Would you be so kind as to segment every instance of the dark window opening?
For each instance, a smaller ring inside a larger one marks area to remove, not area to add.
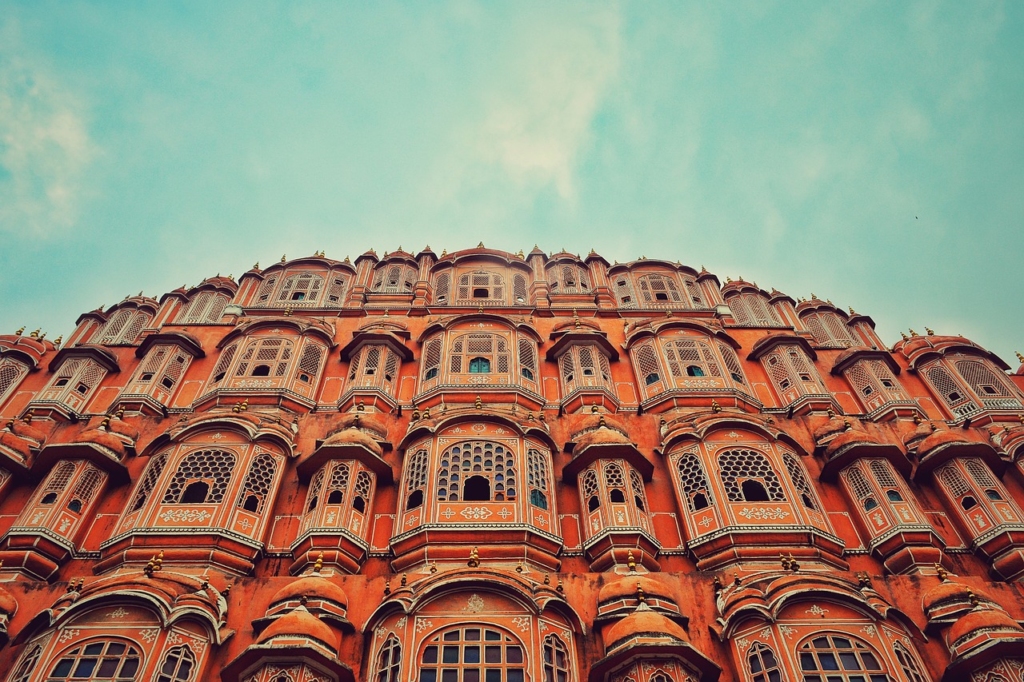
[[[544,510],[548,510],[548,502],[544,493],[539,490],[535,489],[530,491],[530,502],[532,505]]]
[[[621,300],[622,300],[622,303],[630,303],[631,301],[631,297],[629,296],[623,296]]]
[[[410,510],[418,508],[423,505],[424,498],[422,490],[415,490],[407,497],[406,509]]]
[[[150,372],[143,372],[140,377],[140,381],[150,381],[153,379],[154,373]]]
[[[473,298],[478,298],[485,299],[489,297],[489,290],[486,288],[475,288],[473,291]]]
[[[800,374],[800,377],[802,381],[807,382],[811,382],[812,380],[810,375],[808,374]]]
[[[588,501],[588,508],[589,512],[593,512],[597,510],[600,506],[600,502],[598,496],[592,495]]]
[[[215,383],[220,381],[224,379],[225,375],[225,372],[221,372],[217,374],[216,374],[213,380]]]
[[[693,507],[695,511],[703,509],[709,507],[709,502],[707,496],[702,492],[698,492],[693,495],[692,500]]]
[[[76,391],[83,395],[87,393],[89,389],[89,388],[86,384],[82,383],[81,383],[76,387]]]
[[[534,379],[534,375],[532,371],[527,368],[522,368],[521,372],[523,377],[527,379],[532,381]]]
[[[169,377],[165,377],[161,380],[161,384],[168,389],[172,388],[174,384],[173,380]]]
[[[301,382],[305,383],[309,383],[311,377],[307,374],[303,373],[300,373],[298,377]]]
[[[478,357],[470,360],[469,367],[469,373],[490,373],[491,369],[490,362],[487,358]]]
[[[780,381],[780,387],[783,389],[787,389],[789,388],[791,384],[789,380],[790,379],[785,378]]]
[[[258,511],[260,505],[260,501],[258,497],[253,494],[249,494],[245,499],[243,505],[243,509],[250,512],[254,513]]]
[[[332,490],[329,495],[327,502],[327,504],[337,505],[338,504],[342,504],[344,496],[343,491],[339,490]]]
[[[815,509],[813,502],[809,495],[806,493],[802,493],[801,496],[803,503],[805,507],[811,509]]]
[[[353,509],[361,513],[365,513],[365,509],[366,505],[365,499],[361,496],[356,496],[353,501]]]
[[[964,510],[969,510],[973,508],[978,504],[976,499],[972,496],[967,495],[961,500],[961,505]]]
[[[872,387],[870,386],[865,386],[862,391],[864,396],[869,396],[874,392]]]
[[[429,380],[437,377],[439,373],[439,368],[433,367],[427,370],[425,374],[425,380]]]
[[[643,501],[641,497],[637,495],[636,497],[635,495],[635,502],[636,506],[639,511],[645,511],[645,507]]]
[[[771,501],[765,487],[760,480],[749,479],[742,482],[741,488],[743,495],[745,501],[752,502],[766,502]]]
[[[984,393],[991,395],[997,394],[996,390],[993,386],[987,385],[982,385],[981,387]]]
[[[60,378],[62,379],[58,379],[55,383],[55,387],[62,387],[68,384],[70,379],[66,378]]]
[[[207,497],[209,490],[209,484],[203,481],[193,481],[185,488],[180,498],[179,503],[186,504],[201,504],[206,502]]]
[[[291,300],[295,301],[299,301],[304,300],[306,295],[305,292],[294,292],[291,298]]]
[[[663,301],[667,301],[668,297],[666,293],[661,292],[657,292],[655,295],[656,300]]]
[[[270,376],[270,365],[262,364],[258,365],[253,369],[252,376]]]
[[[878,507],[878,503],[873,497],[869,497],[864,500],[863,504],[865,511],[869,511],[877,507]]]
[[[645,378],[645,382],[647,386],[651,385],[660,381],[660,377],[658,373],[649,373]]]
[[[957,402],[961,400],[962,396],[958,392],[954,391],[948,394],[949,400],[952,402]]]
[[[612,503],[625,503],[625,498],[624,493],[618,489],[612,489],[609,496]]]
[[[491,501],[490,481],[486,478],[481,476],[473,476],[465,480],[463,491],[463,501]]]
[[[594,374],[594,370],[590,368],[583,368],[582,372],[584,376],[593,376]]]
[[[733,372],[730,375],[735,382],[739,383],[743,383],[743,378],[739,373]]]
[[[898,491],[892,490],[888,490],[886,493],[888,500],[892,502],[902,502],[904,501],[901,495]]]
[[[1004,499],[1000,494],[1000,493],[993,489],[986,489],[985,492],[988,498],[994,501],[1003,501]]]
[[[693,377],[701,377],[705,376],[703,368],[693,365],[687,366],[687,375]]]
[[[307,510],[307,512],[314,510],[318,504],[318,496],[314,496],[310,501]]]
[[[890,380],[884,378],[881,382],[884,387],[888,389],[891,389],[895,387],[894,383]]]
[[[54,503],[57,499],[57,494],[53,492],[49,492],[41,499],[41,504],[49,505]]]
[[[75,513],[80,513],[83,507],[83,502],[78,499],[73,499],[68,505],[69,510]]]

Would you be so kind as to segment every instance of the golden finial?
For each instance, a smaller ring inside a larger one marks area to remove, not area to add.
[[[259,262],[257,261],[252,267],[252,269],[257,270],[259,269]]]
[[[430,418],[430,411],[429,407],[424,410],[422,416],[425,420]]]
[[[811,300],[817,300],[818,298],[816,294],[812,292],[811,293]]]
[[[520,560],[517,565],[515,569],[517,573],[523,573],[524,569],[524,565],[522,560]]]
[[[390,578],[387,578],[385,584],[383,593],[386,596],[391,594],[391,585]]]
[[[34,416],[33,411],[29,410],[21,420],[27,425],[31,424]]]
[[[733,582],[734,586],[740,586],[741,584],[741,579],[738,573],[734,573]]]
[[[38,327],[37,329],[30,333],[30,338],[34,338],[32,339],[38,338],[40,330]]]
[[[239,400],[239,402],[235,404],[232,408],[232,412],[235,413],[239,413],[241,410],[241,403]]]
[[[476,568],[480,565],[479,556],[477,547],[473,547],[468,560],[467,565],[472,568]]]
[[[782,569],[788,571],[790,568],[790,561],[788,557],[780,553],[779,557]]]
[[[559,577],[557,582],[556,589],[559,593],[564,592],[564,588],[563,581],[561,577]]]
[[[401,587],[406,587],[407,585],[407,573],[403,573],[401,577],[400,584]]]
[[[718,404],[716,400],[712,400],[711,408],[713,413],[720,413],[722,410],[721,406]]]
[[[578,316],[577,310],[574,306],[573,311],[573,313],[574,327],[578,329],[581,325],[581,322]]]
[[[39,339],[40,341],[44,340],[46,336],[46,332],[45,331],[40,334]]]
[[[525,259],[525,255],[523,250],[521,249],[516,253],[517,257],[521,259]]]
[[[156,556],[154,555],[147,563],[143,570],[144,574],[148,577],[152,577],[155,567]]]
[[[642,604],[646,604],[646,596],[640,582],[636,583],[637,596],[638,602]]]
[[[931,336],[935,334],[934,330],[926,326],[925,328],[927,335]]]
[[[791,553],[789,557],[790,568],[794,573],[799,571],[800,566]]]
[[[975,594],[972,590],[968,589],[967,594],[970,603],[971,603],[972,607],[976,607],[980,605],[980,600],[977,594]]]
[[[59,349],[62,342],[62,335],[59,335],[55,341],[54,339],[54,347]]]
[[[903,332],[901,331],[900,333],[903,340],[905,341],[909,340],[908,339],[907,335]]]
[[[944,567],[940,563],[935,565],[937,575],[941,582],[945,582],[948,578],[948,573]]]
[[[475,399],[474,405],[475,409],[482,409],[482,403],[481,398],[478,394]]]
[[[443,257],[447,256],[447,251],[448,250],[444,249],[442,251],[441,257]]]
[[[827,410],[827,415],[830,419],[835,417],[836,416],[834,411],[830,406]]]
[[[1017,358],[1019,362],[1024,363],[1024,354],[1018,351],[1015,352]]]
[[[909,331],[911,336],[914,337],[918,336],[918,333],[912,328],[910,328]]]
[[[25,327],[26,326],[22,326],[15,332],[15,336],[20,336],[24,333]]]
[[[285,263],[286,261],[286,256],[287,255],[283,254],[280,261],[281,263]]]
[[[856,574],[857,579],[858,577],[859,589],[865,589],[871,587],[871,579],[869,574],[865,571],[861,571]]]
[[[720,592],[724,587],[719,576],[715,575],[713,578],[713,588],[716,593]],[[703,265],[702,268],[703,270]]]
[[[111,416],[110,415],[106,415],[99,426],[99,428],[101,428],[105,430],[108,429],[111,418]]]
[[[285,308],[284,312],[284,316],[291,316],[293,313],[293,309],[290,305]]]
[[[627,566],[630,572],[635,572],[637,566],[635,558],[631,550],[629,550],[627,556]]]
[[[595,404],[596,405],[592,405],[591,410],[592,414],[598,414],[600,410],[599,406]]]
[[[323,566],[323,560],[324,554],[321,550],[318,555],[315,561],[313,568],[313,573],[320,573]]]
[[[550,575],[546,573],[544,577],[544,585],[550,585]]]
[[[480,241],[477,248],[485,248],[484,243],[481,241]]]
[[[844,430],[848,431],[848,430],[852,429],[852,425],[849,419],[844,419]]]
[[[429,571],[431,574],[435,574],[438,570],[437,564],[436,561],[435,561],[431,563],[429,567]]]
[[[349,264],[351,262],[349,257],[350,256],[346,255],[343,261],[343,263]]]
[[[418,421],[421,417],[420,413],[418,409],[414,409],[411,416],[411,420],[414,421]]]

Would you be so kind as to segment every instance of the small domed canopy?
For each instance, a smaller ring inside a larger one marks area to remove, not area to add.
[[[300,600],[303,596],[308,600],[320,600],[329,601],[346,608],[348,604],[348,597],[342,587],[318,575],[313,575],[294,580],[277,592],[271,600],[271,606],[284,602],[295,600]]]
[[[311,639],[327,648],[332,655],[336,655],[340,640],[340,635],[308,611],[304,606],[300,606],[287,614],[277,619],[262,632],[256,640],[257,645],[280,639]]]
[[[614,458],[623,458],[642,475],[645,481],[650,481],[653,473],[653,465],[629,438],[623,427],[601,415],[593,415],[583,421],[584,428],[579,430],[565,446],[566,451],[573,454],[573,460],[563,468],[563,480],[572,481],[581,470],[597,459]]]
[[[634,574],[629,575],[613,580],[604,585],[599,592],[598,601],[598,615],[594,622],[606,621],[633,612],[640,604],[640,594],[642,593],[648,607],[668,617],[685,627],[688,621],[686,614],[682,614],[674,596],[664,583],[649,576]]]
[[[971,673],[979,670],[1002,658],[1017,657],[1024,648],[1024,629],[1004,611],[997,607],[979,605],[961,618],[951,627],[946,637],[947,647],[951,654],[951,662],[943,677],[941,682],[953,682],[970,678]]]
[[[922,609],[928,620],[928,630],[933,632],[952,623],[965,614],[973,609],[972,599],[978,599],[981,603],[992,604],[996,603],[988,595],[983,592],[975,590],[961,583],[945,579],[925,592],[922,597]]]
[[[3,647],[8,642],[8,632],[7,634],[9,620],[14,616],[18,609],[18,603],[12,594],[4,587],[0,585],[0,647]]]
[[[642,638],[664,643],[689,642],[688,637],[683,628],[663,615],[656,612],[648,607],[643,609],[639,608],[629,615],[605,630],[602,637],[607,651],[611,652],[626,645],[628,640]]]
[[[983,459],[996,475],[1001,475],[1007,465],[989,443],[971,440],[960,433],[944,428],[939,428],[916,445],[916,452],[919,463],[914,475],[915,479],[919,481],[943,463],[958,457],[977,457]]]
[[[329,434],[327,438],[318,444],[313,452],[301,458],[297,465],[297,472],[301,480],[309,480],[327,461],[339,459],[350,459],[360,461],[376,474],[382,484],[390,484],[394,477],[392,467],[383,459],[384,447],[369,431],[358,425],[358,420],[347,427],[341,428]]]
[[[851,427],[835,436],[823,438],[815,452],[825,460],[821,474],[821,481],[832,482],[836,480],[839,472],[851,463],[862,458],[877,457],[888,459],[902,475],[909,476],[912,468],[911,464],[897,444],[877,440],[866,432]]]

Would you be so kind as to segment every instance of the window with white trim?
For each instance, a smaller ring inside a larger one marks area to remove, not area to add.
[[[768,646],[760,642],[755,642],[750,648],[746,655],[748,672],[752,682],[782,682],[781,668],[773,650]]]
[[[323,289],[324,280],[321,275],[310,272],[300,272],[289,276],[284,280],[276,298],[276,306],[282,306],[304,304],[314,304],[318,302]]]
[[[734,295],[728,298],[726,302],[732,312],[737,324],[742,326],[775,327],[783,326],[775,312],[767,301],[758,294],[748,292]]]
[[[182,309],[179,313],[176,320],[176,324],[215,324],[219,323],[224,309],[230,301],[230,296],[212,291],[204,291],[195,295]]]
[[[27,365],[17,360],[8,357],[0,358],[0,406],[12,394],[18,385],[28,373],[29,369]]]
[[[535,448],[528,448],[527,453],[527,464],[529,499],[530,504],[544,510],[549,509],[549,497],[548,482],[550,477],[549,466],[549,458],[547,453]]]
[[[397,637],[392,633],[383,644],[378,654],[377,659],[375,682],[400,682],[401,661],[402,657],[401,650],[401,645]]]
[[[783,407],[805,395],[823,395],[827,392],[816,370],[801,347],[794,345],[779,346],[764,356],[762,361],[777,391]]]
[[[536,344],[531,340],[521,336],[518,341],[518,356],[521,376],[528,381],[535,382],[538,380],[537,353]]]
[[[571,264],[563,264],[554,266],[548,269],[547,274],[549,285],[550,294],[568,294],[589,293],[590,288],[584,268]]]
[[[689,308],[679,287],[673,276],[658,274],[649,274],[637,277],[637,281],[642,307],[647,308],[658,308],[662,307],[677,308]]]
[[[567,648],[560,638],[553,634],[545,637],[543,641],[542,652],[543,682],[571,682],[572,678],[570,660]]]
[[[78,682],[135,680],[141,667],[141,656],[136,646],[126,640],[112,639],[95,640],[72,647],[59,654],[49,674],[44,678],[46,682]]]
[[[972,390],[985,409],[1020,409],[1022,405],[1018,391],[1006,377],[1004,373],[994,367],[989,360],[980,358],[955,359],[953,365],[957,372]]]
[[[466,273],[459,276],[457,294],[458,303],[471,305],[493,303],[505,303],[506,298],[504,280],[500,274],[486,271],[478,271],[470,273]]]
[[[887,682],[891,679],[886,670],[881,656],[869,645],[845,634],[823,634],[803,643],[797,650],[804,682]]]
[[[618,302],[620,308],[624,308],[629,309],[638,307],[637,299],[633,290],[632,283],[628,275],[624,274],[620,274],[612,278],[612,288]]]
[[[959,384],[950,371],[938,361],[930,366],[926,367],[922,373],[930,385],[944,403],[957,418],[969,417],[980,410],[971,398],[968,390]]]
[[[414,288],[417,275],[416,269],[408,265],[392,263],[378,268],[371,287],[372,293],[412,293]]]
[[[129,514],[139,511],[143,508],[155,489],[162,472],[169,458],[169,454],[165,452],[154,457],[147,466],[137,488],[131,505],[128,510]]]
[[[434,386],[439,380],[441,369],[442,345],[442,338],[436,337],[426,342],[422,356],[422,368],[421,390],[428,390]]]
[[[529,297],[527,281],[526,277],[520,273],[513,274],[513,292],[514,304],[519,305],[529,305]]]
[[[446,272],[438,275],[435,281],[434,289],[433,302],[437,305],[447,305],[449,302],[451,283],[451,274]]]
[[[569,347],[559,359],[559,366],[563,387],[563,395],[568,396],[580,389],[596,387],[612,388],[610,365],[608,358],[599,348],[596,344],[579,344]]]
[[[192,360],[192,356],[173,343],[151,346],[122,395],[150,395],[166,406]]]
[[[383,344],[365,345],[351,357],[349,371],[349,388],[380,388],[390,395],[394,395],[398,377],[398,370],[400,359],[393,349]]]
[[[517,498],[517,470],[514,453],[502,444],[486,441],[466,441],[448,448],[441,456],[438,474],[437,497],[439,501],[511,501]]]
[[[237,507],[253,513],[263,513],[272,490],[278,467],[276,459],[272,455],[265,453],[261,453],[254,458],[252,462],[237,503]]]
[[[82,413],[87,403],[107,373],[105,369],[94,360],[90,358],[69,358],[60,365],[48,386],[39,393],[37,400],[44,402],[52,402],[61,403],[77,413]]]
[[[690,512],[696,512],[714,505],[714,499],[700,458],[694,453],[685,453],[677,460],[676,465],[683,497]]]
[[[186,644],[169,648],[156,672],[155,682],[189,682],[192,678],[192,672],[196,665],[196,656]]]
[[[785,492],[777,474],[764,454],[755,450],[745,449],[726,450],[718,455],[718,463],[720,476],[730,502],[763,502],[786,501]]]
[[[411,456],[406,465],[405,510],[409,511],[421,507],[423,503],[427,485],[428,467],[428,453],[426,449],[421,449]]]
[[[821,346],[831,348],[846,348],[858,344],[848,328],[844,319],[836,313],[831,311],[820,311],[806,314],[801,317],[802,321],[811,333],[817,343]]]
[[[809,509],[817,511],[819,508],[814,491],[809,483],[802,464],[790,453],[784,451],[783,456],[783,460],[793,485],[799,495],[804,506]]]
[[[1019,523],[1024,514],[999,480],[993,475],[985,462],[979,458],[967,457],[958,457],[936,469],[935,474],[939,490],[963,521],[973,538],[1005,523]]]
[[[168,485],[162,501],[165,504],[214,504],[222,502],[233,472],[236,461],[235,454],[220,450],[200,450],[189,453],[182,459]]]
[[[117,311],[97,334],[97,343],[105,345],[129,345],[135,343],[139,334],[152,319],[150,314],[141,310],[128,308]]]

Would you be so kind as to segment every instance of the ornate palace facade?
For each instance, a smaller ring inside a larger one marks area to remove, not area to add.
[[[1024,423],[1024,372],[961,336],[910,333],[890,348],[876,335],[871,318],[817,298],[802,300],[671,262],[649,259],[611,264],[597,254],[504,253],[481,246],[456,253],[373,253],[339,262],[318,254],[168,292],[158,300],[140,295],[82,315],[65,344],[22,332],[0,337],[0,672],[10,682],[117,680],[260,682],[854,682],[1024,679]]]

